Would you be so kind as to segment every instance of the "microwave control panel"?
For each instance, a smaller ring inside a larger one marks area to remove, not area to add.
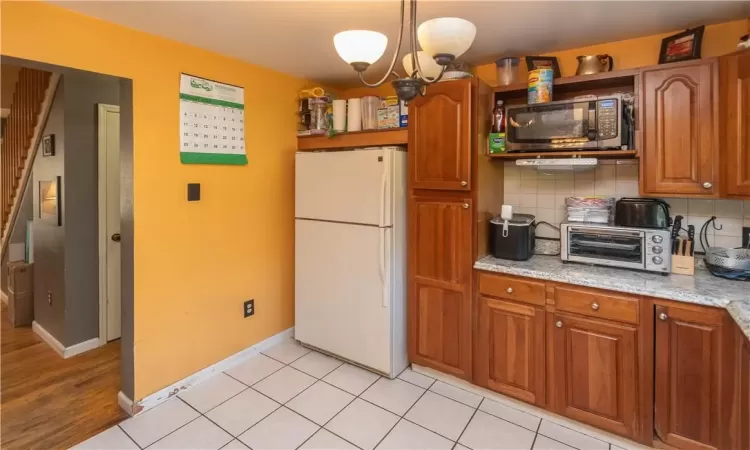
[[[618,99],[608,99],[600,100],[597,102],[598,122],[598,136],[599,140],[612,139],[618,137],[619,119],[618,108],[620,107]]]

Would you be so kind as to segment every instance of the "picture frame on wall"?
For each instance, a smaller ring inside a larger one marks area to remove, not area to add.
[[[43,136],[42,141],[42,157],[55,156],[55,138],[54,134]]]
[[[553,69],[553,78],[560,78],[561,74],[557,58],[556,57],[536,56],[526,56],[525,59],[526,64],[529,71],[538,69],[542,69],[549,68]]]
[[[698,59],[701,57],[701,48],[703,35],[705,26],[701,26],[695,28],[689,29],[677,34],[666,37],[662,41],[658,64],[662,64]]]

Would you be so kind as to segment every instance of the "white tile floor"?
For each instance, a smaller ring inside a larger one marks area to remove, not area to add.
[[[592,431],[584,433],[551,421],[548,414],[527,406],[514,407],[514,402],[501,403],[501,398],[490,399],[456,386],[407,369],[394,381],[302,347],[293,340],[289,340],[223,373],[219,374],[155,408],[128,420],[78,445],[77,449],[320,449],[422,449],[599,450],[618,450],[622,447],[640,448]]]

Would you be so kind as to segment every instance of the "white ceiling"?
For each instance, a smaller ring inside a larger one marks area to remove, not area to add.
[[[276,1],[191,2],[187,1],[72,1],[55,2],[63,7],[119,24],[193,45],[293,75],[335,85],[356,85],[356,76],[351,68],[339,58],[333,47],[332,38],[335,33],[348,29],[371,29],[385,33],[389,38],[389,47],[383,58],[368,71],[368,80],[373,81],[384,73],[395,45],[399,24],[399,0],[299,1]],[[636,2],[632,1],[455,1],[420,0],[418,4],[418,24],[433,17],[456,16],[471,20],[477,27],[477,37],[471,48],[461,59],[473,64],[492,62],[499,55],[526,55],[596,44],[743,18],[750,16],[750,2],[707,1],[703,2],[663,1]],[[402,54],[410,52],[408,36],[405,32]],[[404,73],[399,59],[396,69]],[[406,16],[408,22],[408,0]]]

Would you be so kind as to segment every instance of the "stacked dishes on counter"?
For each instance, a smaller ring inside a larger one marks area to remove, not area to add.
[[[606,224],[612,221],[613,215],[613,208],[615,201],[615,197],[566,197],[567,215],[568,222],[578,222],[599,223]]]

